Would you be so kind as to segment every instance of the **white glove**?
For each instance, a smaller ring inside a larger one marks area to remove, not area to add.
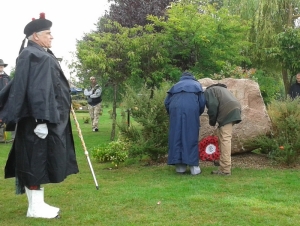
[[[45,123],[41,124],[38,124],[34,130],[35,133],[39,138],[44,139],[45,139],[48,134],[48,131],[47,124]]]

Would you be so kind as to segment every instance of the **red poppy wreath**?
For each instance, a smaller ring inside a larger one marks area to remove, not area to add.
[[[198,143],[199,158],[203,161],[214,161],[219,159],[220,155],[219,147],[218,142],[218,137],[216,136],[208,136],[204,138]]]

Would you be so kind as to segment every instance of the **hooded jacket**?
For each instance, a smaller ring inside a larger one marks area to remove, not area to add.
[[[196,80],[192,74],[186,72],[182,74],[179,82],[172,86],[170,90],[167,92],[167,96],[165,100],[165,107],[169,115],[170,124],[169,128],[168,143],[169,148],[168,153],[168,165],[180,164],[184,164],[192,166],[199,166],[198,140],[200,125],[200,116],[203,112],[205,107],[205,100],[201,84]]]

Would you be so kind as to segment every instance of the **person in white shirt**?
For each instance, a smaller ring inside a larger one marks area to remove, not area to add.
[[[89,112],[91,120],[92,127],[92,131],[94,132],[98,132],[98,127],[99,117],[101,110],[101,106],[102,98],[101,96],[102,92],[102,88],[98,85],[95,77],[93,76],[91,77],[90,78],[91,86],[88,88],[84,90],[84,94],[87,98]]]

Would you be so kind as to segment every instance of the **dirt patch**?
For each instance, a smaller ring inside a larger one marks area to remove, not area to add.
[[[280,165],[275,163],[269,158],[265,155],[261,154],[257,154],[252,152],[247,152],[249,153],[244,153],[232,155],[231,159],[232,163],[232,168],[245,168],[262,169],[267,168],[288,169],[300,169],[300,163],[295,164],[291,166]],[[160,165],[165,165],[167,161],[167,157],[160,159],[160,161],[158,162],[146,160],[143,165],[145,166]],[[200,166],[214,166],[214,163],[210,161],[200,161]]]
[[[300,169],[300,164],[298,163],[291,166],[280,165],[275,163],[269,158],[266,155],[253,153],[251,152],[247,152],[249,153],[244,153],[232,155],[231,159],[232,163],[232,168],[251,168],[255,169],[274,168],[282,169],[287,168],[293,168]],[[201,161],[201,166],[214,166],[213,162]]]

